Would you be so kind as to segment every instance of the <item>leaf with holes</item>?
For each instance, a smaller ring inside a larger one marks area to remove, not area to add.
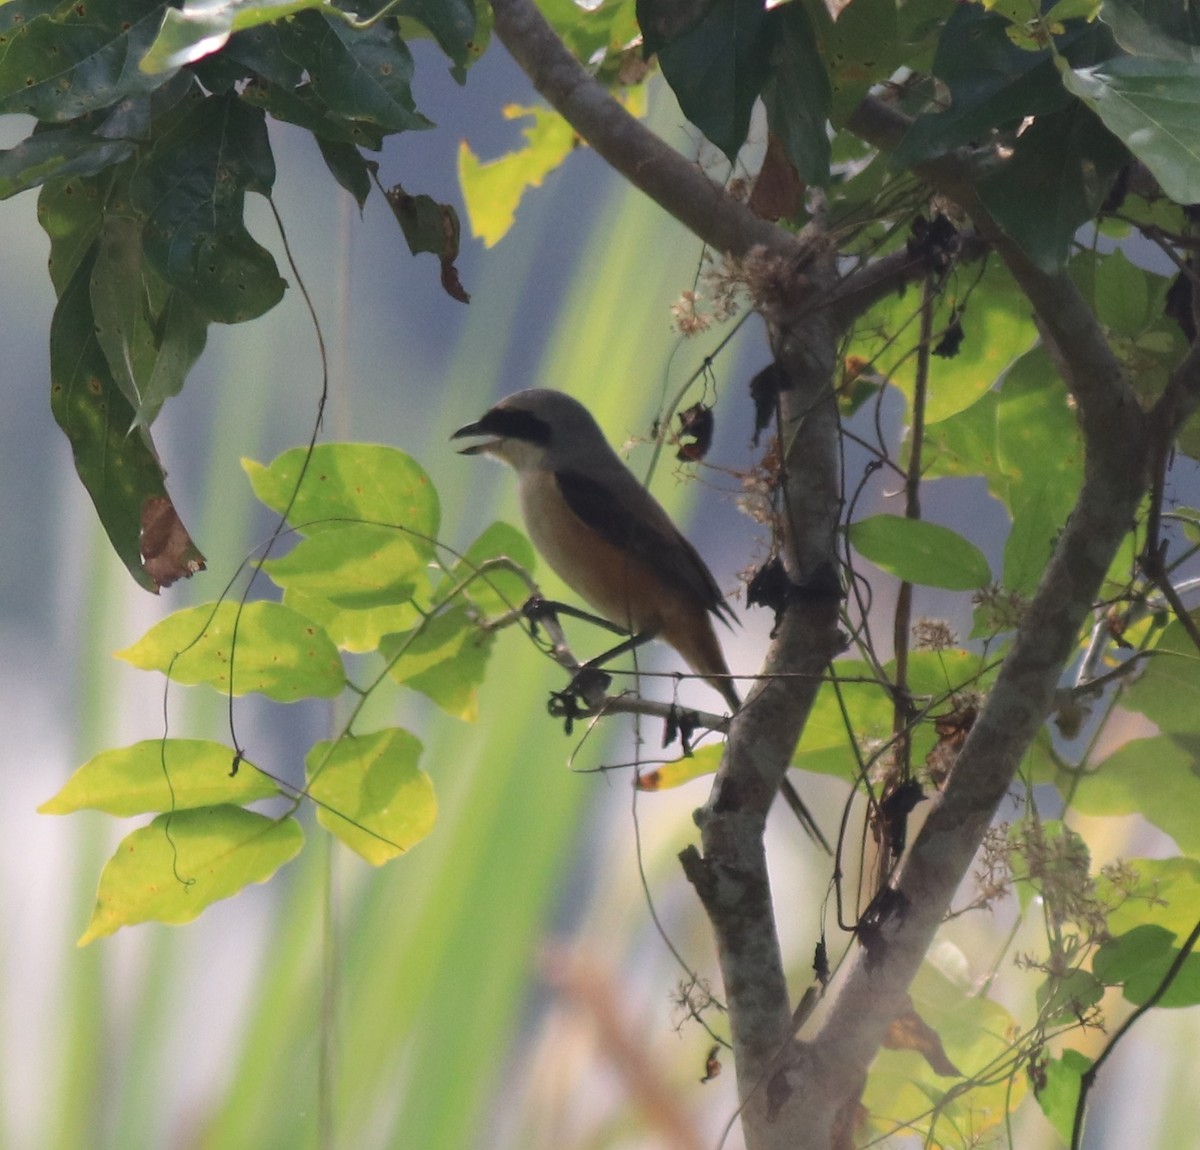
[[[98,340],[90,287],[99,244],[94,240],[60,296],[50,329],[51,411],[71,443],[77,471],[93,502],[114,549],[138,583],[152,592],[204,567],[203,557],[187,535],[166,492],[163,469],[145,429],[129,430],[135,421],[135,411],[116,384]],[[143,539],[148,512],[169,517],[176,526],[168,563],[149,565]]]
[[[170,78],[167,74],[147,75],[137,65],[154,39],[168,6],[156,0],[84,0],[62,5],[51,15],[44,13],[15,26],[0,44],[0,113],[25,113],[45,122],[62,123],[108,107],[129,96],[154,91]]]
[[[142,235],[146,259],[166,282],[185,292],[214,322],[235,323],[258,317],[278,303],[286,289],[270,253],[249,235],[243,219],[246,192],[269,195],[276,175],[264,114],[231,94],[198,99],[157,139],[137,168],[130,185],[130,199],[134,209],[146,216]]]

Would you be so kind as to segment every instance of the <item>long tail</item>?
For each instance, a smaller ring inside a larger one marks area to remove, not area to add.
[[[807,835],[829,855],[833,856],[833,850],[815,820],[812,814],[790,780],[785,775],[780,784],[780,794],[797,818]],[[734,712],[738,711],[741,704],[738,694],[731,678],[726,678],[708,680],[724,697]]]

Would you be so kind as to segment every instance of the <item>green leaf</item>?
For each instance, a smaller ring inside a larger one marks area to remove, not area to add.
[[[965,336],[956,356],[950,358],[936,357],[931,365],[925,419],[933,424],[969,407],[986,394],[1008,365],[1034,344],[1038,334],[1029,313],[1028,303],[999,261],[992,261],[968,294],[941,293],[935,306],[934,333],[941,333],[954,317],[954,308],[962,309],[959,317]],[[887,297],[870,310],[857,327],[863,335],[856,339],[851,352],[873,362],[873,370],[884,376],[906,396],[911,406],[915,374],[909,351],[918,332],[919,294],[907,293]]]
[[[144,560],[143,531],[150,521],[174,512],[165,490],[163,470],[147,433],[142,429],[130,430],[136,413],[115,384],[96,335],[90,288],[97,248],[95,241],[60,297],[50,329],[51,412],[70,440],[77,470],[117,554],[141,586],[154,591],[203,566],[203,559],[179,524],[181,534],[164,570]]]
[[[952,530],[933,523],[886,514],[859,520],[848,528],[849,541],[861,555],[884,570],[907,582],[959,591],[978,589],[991,581],[991,572],[986,559],[976,546]]]
[[[842,126],[874,85],[886,80],[901,66],[928,72],[931,66],[930,54],[942,27],[957,7],[951,0],[908,0],[902,7],[891,0],[853,0],[831,15],[832,6],[821,0],[807,0],[806,7],[827,68],[832,93],[831,118],[835,125]]]
[[[1091,112],[1077,103],[1040,117],[1014,142],[1012,155],[977,185],[983,202],[1001,226],[1043,270],[1054,272],[1066,264],[1078,228],[1095,216],[1118,170],[1128,160],[1128,154]]]
[[[262,567],[273,580],[282,587],[321,597],[340,607],[358,609],[392,605],[411,600],[431,551],[427,545],[395,529],[357,524],[343,524],[301,540],[286,557],[268,560]]]
[[[1062,976],[1049,975],[1037,989],[1036,998],[1039,1017],[1048,1024],[1060,1020],[1075,1022],[1089,1009],[1099,1003],[1104,993],[1104,987],[1092,972],[1075,969]]]
[[[305,80],[304,69],[288,55],[288,47],[296,37],[290,21],[277,24],[262,25],[235,33],[218,58],[228,62],[245,72],[254,74],[260,82],[288,90],[298,88]],[[249,88],[242,92],[244,97],[249,94]]]
[[[262,601],[247,603],[239,612],[237,603],[204,604],[178,611],[154,626],[137,642],[115,655],[140,669],[161,671],[175,681],[187,684],[207,683],[224,694],[230,692],[231,658],[233,663],[232,694],[240,695],[255,691],[283,703],[310,697],[335,697],[345,686],[344,670],[336,648],[320,626],[285,605]],[[232,645],[236,623],[236,644]]]
[[[1117,885],[1111,877],[1101,876],[1097,881],[1097,894],[1103,902],[1115,906],[1108,916],[1108,929],[1113,935],[1125,933],[1140,925],[1155,924],[1169,931],[1179,940],[1185,939],[1200,918],[1200,862],[1193,858],[1172,857],[1165,859],[1126,859],[1126,867],[1137,875],[1136,883],[1131,887],[1124,883]]]
[[[1181,204],[1200,202],[1200,64],[1135,57],[1119,57],[1089,68],[1063,69],[1063,83],[1098,115],[1106,126],[1151,172],[1169,197]]]
[[[333,113],[309,85],[295,90],[272,83],[260,82],[246,86],[242,92],[242,102],[263,109],[274,118],[302,127],[315,136],[324,156],[326,144],[359,147],[380,151],[385,133],[376,125],[360,120],[347,119]],[[339,165],[346,154],[337,148],[329,154],[339,157]],[[361,191],[356,174],[353,181]],[[360,156],[359,163],[365,167],[366,163]]]
[[[402,0],[395,12],[401,20],[408,18],[417,20],[433,35],[440,48],[455,64],[454,74],[460,83],[464,82],[466,69],[477,59],[481,49],[476,40],[477,20],[474,0]]]
[[[27,113],[44,122],[65,122],[110,106],[128,96],[149,92],[163,84],[168,77],[161,75],[149,76],[136,66],[154,38],[168,6],[156,0],[87,0],[60,6],[53,16],[41,15],[17,27],[0,46],[0,113]]]
[[[78,768],[58,793],[37,809],[44,814],[65,814],[86,809],[99,810],[121,818],[153,811],[176,811],[225,803],[241,805],[281,794],[277,785],[250,763],[242,758],[236,776],[231,774],[235,752],[228,747],[206,740],[184,739],[153,739],[100,753]]]
[[[536,569],[537,559],[532,546],[524,534],[505,522],[497,521],[484,530],[456,563],[438,589],[438,597],[442,598],[450,589],[466,581],[465,595],[485,617],[498,616],[521,606],[529,599],[531,593],[525,581],[513,571],[495,567],[472,579],[478,568],[487,561],[502,557],[507,558],[530,574]]]
[[[1122,697],[1122,706],[1142,713],[1164,733],[1178,734],[1183,741],[1189,742],[1194,735],[1196,717],[1200,712],[1200,658],[1182,623],[1174,621],[1163,630],[1143,673],[1127,687]]]
[[[128,140],[99,137],[88,127],[74,124],[61,128],[37,132],[12,148],[0,152],[0,199],[5,199],[50,180],[76,176],[90,176],[126,158],[132,153],[134,145]]]
[[[1072,1135],[1082,1075],[1092,1066],[1092,1060],[1076,1050],[1066,1049],[1061,1058],[1048,1060],[1044,1068],[1045,1084],[1036,1094],[1039,1105],[1064,1143],[1070,1144]]]
[[[101,874],[94,912],[79,945],[83,946],[128,925],[149,921],[180,924],[194,920],[211,903],[231,896],[252,883],[264,882],[301,851],[304,835],[298,823],[292,817],[277,821],[235,806],[222,805],[161,815],[123,840]]]
[[[944,419],[927,423],[924,477],[928,478],[980,476],[986,481],[989,493],[1000,502],[1007,502],[1008,479],[998,460],[997,417],[1000,395],[997,390],[989,390],[970,406]]]
[[[114,379],[135,412],[134,424],[149,426],[166,400],[180,391],[188,373],[203,350],[207,336],[207,321],[184,294],[166,285],[144,259],[140,221],[125,214],[118,207],[105,211],[90,287],[97,336]]]
[[[506,119],[533,117],[533,124],[522,129],[526,142],[525,147],[490,161],[480,161],[464,139],[460,144],[458,158],[458,177],[473,235],[483,240],[485,247],[493,247],[514,224],[516,210],[526,189],[540,187],[546,176],[560,165],[577,145],[574,129],[557,113],[551,110],[510,105],[502,110]]]
[[[996,409],[997,463],[1007,482],[1007,493],[997,493],[1013,514],[1041,499],[1044,507],[1036,514],[1040,523],[1058,522],[1060,528],[1074,505],[1083,474],[1084,451],[1082,435],[1067,394],[1044,347],[1036,347],[1019,358],[1004,376]]]
[[[104,215],[105,191],[110,179],[100,178],[72,178],[50,181],[42,188],[38,203],[38,220],[51,242],[48,265],[52,283],[59,298],[63,296],[84,259],[94,259],[94,247]]]
[[[1109,816],[1138,814],[1173,838],[1181,850],[1193,854],[1200,852],[1200,822],[1194,815],[1200,800],[1200,780],[1196,776],[1194,736],[1182,734],[1178,739],[1166,734],[1127,742],[1103,761],[1100,766],[1078,779],[1063,771],[1054,779],[1061,793],[1073,795],[1072,808],[1083,814]],[[1200,674],[1191,672],[1192,690],[1200,683]],[[1173,692],[1173,706],[1183,702],[1182,692]],[[1150,671],[1160,662],[1180,663],[1176,658],[1152,661]]]
[[[841,658],[830,666],[838,681],[838,690],[829,682],[823,683],[805,727],[793,765],[809,771],[851,779],[857,776],[858,764],[849,742],[848,729],[860,745],[885,741],[891,734],[894,715],[894,702],[886,684],[877,682],[875,672],[866,662]],[[838,696],[839,692],[848,717],[844,717]]]
[[[638,5],[632,0],[604,0],[597,4],[583,6],[574,0],[539,0],[539,9],[577,59],[591,62],[622,50],[635,41],[639,33],[637,18]],[[481,7],[482,12],[490,12],[491,5],[485,2]]]
[[[157,355],[153,318],[154,297],[162,298],[165,286],[155,273],[144,265],[139,221],[107,210],[100,231],[98,248],[91,276],[90,290],[96,334],[115,382],[135,412],[140,405],[139,385],[148,381]]]
[[[389,527],[407,534],[413,546],[432,554],[441,516],[436,491],[420,465],[401,450],[380,444],[317,444],[310,454],[306,448],[293,448],[280,455],[268,466],[244,459],[242,463],[258,499],[280,514],[289,509],[289,522],[303,534],[312,535],[355,523]]]
[[[985,1069],[1011,1055],[1011,1036],[1018,1026],[1016,1019],[1000,1004],[966,983],[956,967],[967,968],[967,958],[959,952],[948,958],[953,944],[945,944],[939,957],[958,977],[952,977],[930,961],[923,963],[911,985],[911,1009],[936,1037],[937,1048],[960,1074],[952,1077],[931,1063],[933,1051],[923,1046],[881,1050],[874,1061],[862,1097],[862,1106],[870,1114],[871,1132],[890,1133],[902,1127],[924,1136],[922,1145],[962,1145],[966,1140],[945,1135],[944,1130],[971,1131],[971,1137],[988,1141],[998,1126],[1002,1129],[1009,1109],[1018,1106],[1028,1085],[1026,1076],[989,1075]]]
[[[1022,503],[1014,505],[1012,527],[1005,545],[1002,584],[1005,590],[1030,596],[1040,582],[1065,521],[1059,514],[1058,499],[1054,493],[1043,487],[1028,492]]]
[[[216,0],[203,0],[198,3],[167,9],[157,37],[140,62],[141,71],[151,74],[170,71],[193,63],[224,47],[234,32],[282,20],[306,9],[328,9],[328,0]]]
[[[184,292],[171,288],[167,293],[165,302],[155,318],[156,353],[149,379],[141,381],[139,405],[136,414],[137,425],[148,425],[155,419],[164,402],[181,391],[187,376],[207,344],[208,319]]]
[[[146,258],[165,281],[183,291],[216,322],[234,323],[256,318],[281,300],[285,287],[270,253],[253,239],[242,221],[246,191],[269,195],[276,174],[262,111],[247,106],[233,94],[198,99],[156,142],[139,165],[131,181],[130,196],[134,208],[145,215],[143,241]]]
[[[371,190],[371,166],[362,156],[356,147],[351,144],[332,140],[318,134],[316,140],[323,159],[337,182],[354,197],[361,214]]]
[[[685,116],[733,163],[748,133],[751,111],[769,74],[769,62],[772,49],[771,28],[763,0],[711,0],[700,19],[664,44],[658,51],[659,65]]]
[[[493,633],[482,631],[465,607],[453,607],[429,618],[422,626],[406,634],[386,636],[380,643],[381,652],[389,661],[388,673],[396,681],[426,695],[449,714],[467,721],[475,721],[478,717],[477,687],[483,682],[488,657],[495,638]]]
[[[999,13],[988,11],[980,4],[959,5],[939,40],[933,67],[936,75],[950,88],[951,106],[945,111],[923,115],[916,121],[892,157],[893,166],[907,168],[929,160],[959,146],[969,145],[997,127],[1015,127],[1027,116],[1043,116],[1065,107],[1069,103],[1050,51],[1031,52],[1015,45],[1009,35],[1010,21]],[[1076,66],[1086,66],[1111,54],[1111,42],[1103,25],[1080,23],[1072,25],[1065,34],[1056,38],[1056,48]]]
[[[288,589],[282,602],[322,626],[335,644],[341,649],[358,653],[370,652],[377,649],[383,636],[412,628],[423,618],[415,603],[428,600],[428,578],[422,573],[421,582],[414,590],[412,600],[385,606],[366,608],[348,608],[337,605],[325,598]]]
[[[413,735],[403,729],[393,728],[364,735],[348,735],[336,741],[316,743],[306,757],[309,795],[318,803],[317,821],[363,858],[377,867],[408,850],[430,832],[436,819],[437,804],[431,780],[417,765],[423,746]]]
[[[1160,926],[1146,924],[1106,941],[1093,956],[1093,970],[1098,978],[1109,985],[1121,985],[1125,999],[1137,1005],[1145,1004],[1158,992],[1180,952],[1174,935]],[[1163,1008],[1176,1008],[1200,1004],[1200,954],[1191,951],[1185,959],[1156,1005]]]
[[[343,117],[371,122],[390,132],[429,128],[434,125],[416,110],[411,90],[413,63],[411,55],[392,24],[381,20],[365,30],[352,29],[341,20],[312,12],[303,12],[294,18],[295,35],[290,42],[289,55],[309,71],[313,89],[331,110]]]
[[[811,185],[826,186],[830,176],[830,143],[827,126],[830,103],[830,86],[823,60],[817,46],[812,25],[802,4],[790,3],[772,10],[767,14],[774,47],[770,57],[770,73],[762,91],[769,130],[783,142],[789,158],[802,179]]]
[[[1192,5],[1128,3],[1124,0],[1104,0],[1100,10],[1100,18],[1112,31],[1119,45],[1131,55],[1200,63],[1200,25]]]

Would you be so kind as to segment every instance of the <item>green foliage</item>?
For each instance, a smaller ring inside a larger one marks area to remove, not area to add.
[[[834,17],[822,0],[717,0],[680,28],[662,0],[607,0],[586,11],[572,0],[544,0],[543,10],[569,47],[633,106],[637,24],[687,116],[733,164],[742,162],[756,101],[800,180],[823,189],[842,252],[864,258],[904,247],[929,260],[929,314],[913,289],[878,298],[844,342],[845,377],[862,385],[846,410],[877,404],[873,463],[887,468],[884,498],[904,486],[910,451],[888,440],[886,399],[923,421],[921,482],[972,481],[1008,525],[998,572],[984,558],[984,529],[867,513],[846,528],[848,546],[895,582],[949,590],[972,631],[961,639],[947,621],[897,619],[898,659],[878,656],[870,633],[878,601],[846,609],[853,650],[824,681],[792,764],[862,793],[880,844],[887,800],[914,779],[928,796],[941,785],[1072,513],[1085,469],[1078,419],[1014,281],[996,260],[924,252],[912,221],[929,210],[921,174],[952,153],[973,171],[983,205],[1040,269],[1071,276],[1145,402],[1158,397],[1187,349],[1169,277],[1079,243],[1082,224],[1138,229],[1187,251],[1187,204],[1200,198],[1200,27],[1177,6],[1076,0],[1057,3],[854,0]],[[412,38],[435,40],[460,82],[489,39],[487,8],[467,0],[408,0],[366,21],[322,0],[175,7],[125,0],[71,6],[46,0],[0,4],[0,109],[34,114],[37,130],[0,157],[0,197],[38,186],[58,305],[51,334],[52,407],[115,548],[138,580],[155,589],[203,562],[173,513],[148,428],[203,351],[209,323],[237,323],[265,313],[286,291],[275,257],[245,227],[246,194],[270,196],[276,177],[267,117],[311,132],[334,179],[362,205],[372,190],[375,153],[392,134],[431,126],[413,100]],[[384,446],[323,445],[244,465],[257,498],[287,521],[289,546],[258,564],[283,601],[229,599],[176,612],[120,654],[130,663],[231,697],[253,692],[286,704],[335,699],[342,726],[307,750],[304,782],[244,760],[239,746],[164,736],[94,756],[42,810],[157,816],[124,839],[104,872],[85,943],[136,921],[182,922],[284,866],[304,845],[296,807],[311,798],[318,824],[375,866],[399,857],[430,834],[438,807],[415,734],[374,718],[387,702],[414,691],[457,720],[475,720],[495,634],[480,625],[526,598],[530,545],[509,526],[493,523],[461,557],[439,545],[440,505],[428,476],[412,459]],[[942,969],[924,968],[913,989],[914,1010],[940,1041],[893,1034],[862,1095],[873,1131],[916,1130],[933,1146],[998,1126],[1031,1084],[1056,1130],[1069,1133],[1088,1060],[1069,1046],[1119,995],[1132,1006],[1153,1000],[1200,916],[1194,736],[1200,657],[1139,566],[1140,526],[1132,524],[1091,628],[1073,638],[1075,662],[1025,763],[1020,808],[985,844],[981,906],[1015,892],[1020,926],[1038,941],[1019,961],[1038,981],[1024,1018]],[[571,127],[545,108],[507,109],[529,120],[523,148],[485,164],[463,144],[459,171],[472,227],[491,246],[512,227],[518,203],[580,144]],[[1171,838],[1181,857],[1098,867],[1071,820],[1077,815],[1139,817]],[[449,291],[459,224],[448,206],[397,190],[397,218],[411,247],[437,255]],[[885,82],[896,107],[916,117],[898,152],[879,156],[850,131],[862,96]],[[712,742],[643,779],[645,790],[674,787],[718,768],[721,748]],[[1190,1006],[1200,997],[1200,965],[1189,955],[1161,1003]],[[1122,711],[1157,729],[1102,752]],[[1138,159],[1166,194],[1142,200],[1122,183]],[[1062,821],[1039,818],[1036,786],[1055,787]],[[1177,446],[1200,455],[1200,432],[1191,426]],[[447,906],[461,895],[447,866]]]
[[[232,598],[176,611],[117,656],[144,670],[157,670],[180,684],[206,684],[228,698],[254,692],[285,704],[352,694],[349,718],[336,738],[316,742],[306,756],[306,783],[301,789],[245,761],[239,750],[202,740],[166,736],[101,753],[82,766],[42,811],[53,815],[94,808],[119,817],[164,812],[123,840],[101,877],[97,905],[83,943],[144,920],[181,923],[253,882],[262,882],[299,852],[304,838],[292,812],[306,797],[318,806],[318,822],[366,860],[379,866],[419,843],[433,827],[437,807],[430,778],[418,767],[422,744],[405,729],[360,730],[362,708],[391,682],[425,694],[453,716],[470,721],[478,716],[477,695],[494,637],[480,626],[487,612],[510,612],[527,597],[533,557],[527,541],[505,523],[492,524],[462,556],[437,544],[437,493],[416,461],[396,449],[364,444],[327,444],[285,452],[269,465],[245,462],[254,491],[269,508],[287,515],[298,540],[289,553],[259,566],[285,593],[287,603]],[[374,652],[380,665],[364,687],[353,684],[341,651]],[[274,818],[244,807],[271,799],[289,801]],[[336,639],[321,620],[337,624]],[[402,619],[405,629],[383,630]]]
[[[281,794],[276,784],[243,758],[236,773],[231,770],[235,752],[210,740],[177,739],[145,740],[131,746],[102,752],[80,767],[58,794],[38,808],[42,814],[65,814],[91,808],[119,817],[129,817],[144,813],[212,806],[225,803],[242,805]]]
[[[93,915],[78,944],[85,945],[124,926],[149,921],[179,924],[192,921],[212,903],[235,894],[251,883],[263,883],[302,850],[304,834],[294,818],[273,819],[237,806],[225,805],[166,813],[124,838],[101,874]]]
[[[857,521],[848,528],[849,541],[862,556],[903,581],[953,590],[975,590],[989,583],[991,573],[986,558],[978,548],[960,535],[935,523],[893,515],[879,515]]]
[[[994,1073],[1012,1057],[1008,1038],[1017,1022],[1000,1003],[972,992],[972,988],[928,962],[922,966],[912,985],[911,996],[915,1014],[929,1029],[916,1034],[894,1025],[887,1046],[878,1056],[862,1098],[872,1131],[885,1134],[903,1126],[927,1136],[929,1145],[956,1145],[953,1132],[969,1126],[977,1138],[1004,1121],[1007,1110],[1018,1105],[1025,1095],[1025,1080]]]
[[[118,555],[140,584],[154,591],[203,564],[175,513],[148,430],[166,399],[178,393],[204,346],[209,323],[238,323],[258,317],[281,301],[286,287],[271,252],[249,233],[244,220],[246,193],[269,197],[277,175],[266,125],[267,114],[313,133],[334,177],[364,203],[373,170],[359,149],[378,151],[390,134],[431,127],[411,97],[412,59],[400,30],[434,37],[461,76],[478,53],[476,7],[472,0],[435,5],[411,0],[396,15],[364,20],[326,0],[232,0],[183,9],[147,0],[10,0],[0,17],[0,113],[25,113],[38,120],[32,135],[0,155],[0,197],[41,186],[40,217],[52,241],[51,274],[59,299],[52,335],[52,407],[71,443],[79,473]],[[451,207],[434,205],[456,243],[433,248],[443,261],[442,283],[458,298],[465,298],[453,267],[459,225]],[[161,554],[144,547],[148,524],[169,522]]]

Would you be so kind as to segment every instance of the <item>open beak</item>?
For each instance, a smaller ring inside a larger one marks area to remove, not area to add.
[[[487,431],[484,427],[482,421],[476,421],[460,428],[452,434],[451,440],[486,435]],[[459,453],[465,455],[473,455],[490,452],[499,441],[492,439],[466,446],[460,449]]]

